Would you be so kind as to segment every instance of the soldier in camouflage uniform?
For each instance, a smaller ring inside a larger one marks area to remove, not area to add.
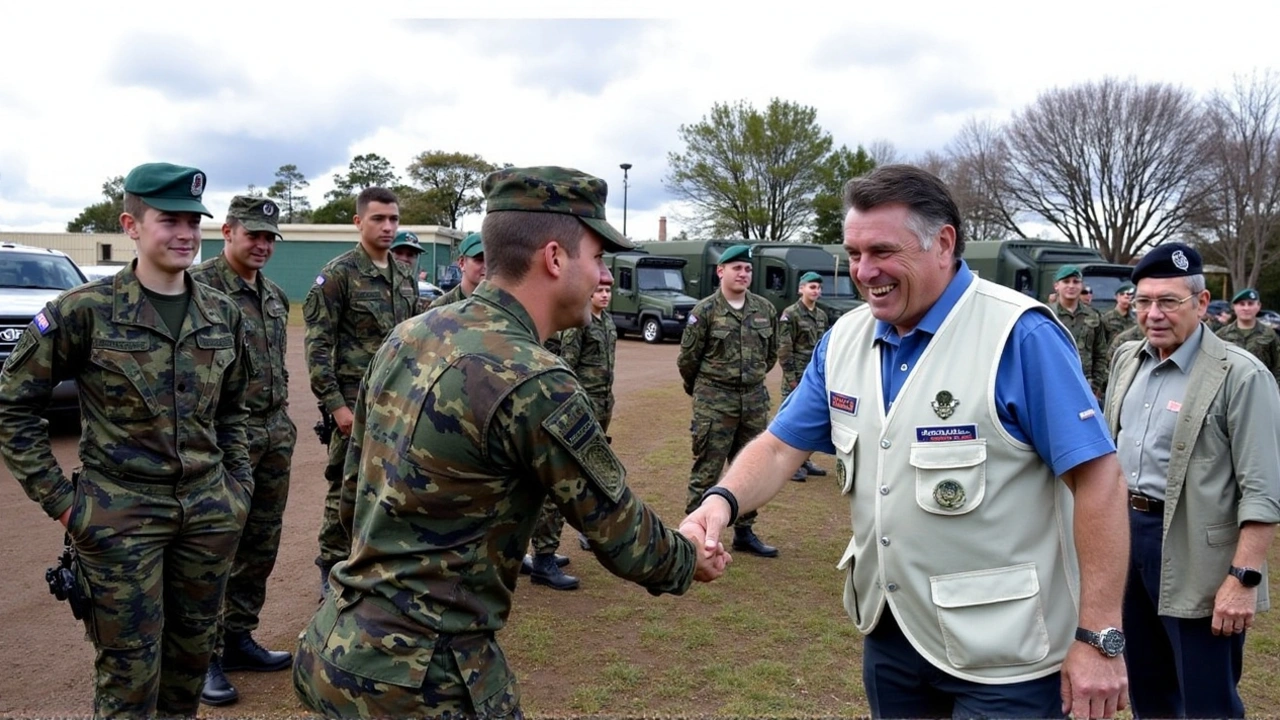
[[[279,207],[271,200],[262,197],[237,196],[232,199],[222,231],[224,242],[222,253],[191,269],[192,278],[224,293],[236,301],[242,313],[246,343],[244,357],[249,379],[246,397],[249,419],[246,427],[254,484],[248,516],[230,571],[216,642],[201,697],[203,703],[217,707],[235,702],[240,694],[227,678],[223,670],[280,671],[290,666],[291,653],[264,649],[253,637],[265,599],[266,585],[277,558],[297,430],[287,411],[288,373],[285,366],[289,301],[285,291],[260,272],[274,252],[278,231]]]
[[[430,311],[398,327],[374,358],[359,403],[342,498],[342,516],[353,537],[350,559],[333,569],[333,589],[300,638],[294,670],[294,688],[308,710],[330,717],[522,718],[517,682],[495,637],[508,618],[520,563],[543,499],[551,496],[572,526],[587,532],[598,560],[613,573],[657,593],[683,594],[694,580],[713,580],[729,559],[720,546],[707,553],[703,537],[686,537],[668,528],[625,484],[625,469],[610,448],[585,392],[568,368],[540,343],[554,332],[588,323],[587,301],[597,284],[610,281],[602,251],[633,246],[604,220],[606,186],[601,180],[564,168],[507,168],[490,175],[482,184],[488,202],[484,230],[490,276],[466,301]]]
[[[1056,272],[1054,287],[1058,299],[1049,305],[1060,321],[1067,327],[1074,339],[1080,356],[1083,374],[1098,399],[1102,398],[1105,390],[1109,368],[1107,364],[1107,351],[1109,339],[1100,312],[1079,301],[1083,286],[1082,273],[1078,267],[1073,265],[1064,265]]]
[[[750,440],[765,430],[771,404],[764,378],[777,362],[779,338],[777,312],[768,300],[749,291],[752,274],[749,245],[735,245],[722,252],[716,268],[720,286],[715,293],[699,302],[689,314],[677,362],[686,393],[693,397],[691,431],[694,460],[688,485],[686,513],[692,513],[700,504],[704,492],[716,484],[723,469]],[[778,549],[762,542],[752,530],[757,513],[751,512],[736,519],[733,547],[761,557],[777,557]]]
[[[312,392],[338,427],[329,444],[325,478],[328,483],[316,562],[320,569],[322,592],[333,565],[347,557],[350,542],[338,520],[338,501],[357,392],[365,370],[384,339],[396,325],[417,313],[419,296],[415,277],[388,253],[399,224],[398,200],[392,192],[383,188],[367,188],[358,195],[355,223],[361,233],[358,246],[325,264],[306,297],[303,308],[306,325],[305,345]]]
[[[816,305],[822,294],[822,278],[817,272],[806,272],[799,280],[800,300],[784,309],[779,319],[778,359],[782,368],[781,399],[785,399],[798,384],[811,358],[817,343],[829,328],[826,312]],[[826,472],[812,463],[811,459],[807,459],[792,477],[793,481],[804,482],[808,475],[825,476]]]
[[[28,496],[65,527],[78,559],[77,582],[90,607],[84,624],[96,649],[94,711],[96,717],[194,717],[211,652],[227,576],[254,489],[245,430],[247,373],[238,349],[245,347],[241,312],[228,296],[191,280],[186,271],[200,246],[200,215],[210,215],[201,202],[206,177],[198,169],[155,162],[134,168],[124,180],[123,230],[137,243],[137,259],[114,276],[69,289],[37,314],[0,373],[0,445],[6,462]],[[42,413],[58,381],[76,380],[82,417],[81,470],[69,480],[55,459]]]
[[[1126,282],[1119,287],[1115,294],[1115,307],[1102,314],[1102,322],[1107,331],[1107,338],[1113,339],[1131,327],[1136,326],[1136,320],[1131,311],[1131,306],[1135,291],[1134,284]],[[1109,367],[1110,352],[1108,358],[1108,369]]]
[[[419,258],[423,250],[415,233],[408,231],[399,231],[396,235],[390,248],[390,254],[398,261],[404,264],[416,283],[419,275]],[[416,312],[424,312],[429,306],[429,301],[419,295]]]
[[[1135,324],[1113,337],[1108,348],[1107,362],[1109,370],[1116,352],[1124,343],[1137,340],[1138,341],[1145,340],[1145,335],[1142,327],[1135,322]]]
[[[485,276],[485,264],[482,237],[480,233],[472,233],[463,240],[459,247],[459,253],[458,264],[461,270],[461,278],[460,283],[443,295],[430,303],[429,308],[433,308],[451,304],[470,296]]]
[[[1260,360],[1280,383],[1280,338],[1273,329],[1258,322],[1257,317],[1261,308],[1260,297],[1257,291],[1251,288],[1245,288],[1232,297],[1232,306],[1236,320],[1215,332],[1219,337],[1248,351]]]

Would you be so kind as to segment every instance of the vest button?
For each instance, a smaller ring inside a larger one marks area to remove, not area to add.
[[[881,545],[886,547],[890,545],[890,540],[886,537],[882,537],[880,540]]]
[[[887,485],[883,485],[880,489],[880,493],[883,495],[887,495],[889,493],[889,489]]]
[[[881,439],[880,446],[884,449],[889,449],[891,446],[891,441],[887,439]]]
[[[895,583],[891,582],[887,584],[886,589],[890,592],[896,592],[899,586]]]

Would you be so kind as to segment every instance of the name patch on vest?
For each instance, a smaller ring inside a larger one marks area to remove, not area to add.
[[[856,416],[860,400],[856,397],[849,396],[834,392],[829,392],[829,403],[831,408]]]
[[[976,425],[971,424],[967,425],[916,427],[917,442],[927,443],[968,441],[977,439]]]

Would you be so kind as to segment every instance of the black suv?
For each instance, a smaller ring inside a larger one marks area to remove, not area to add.
[[[35,315],[64,291],[87,281],[70,257],[58,251],[9,243],[0,243],[0,363],[7,359]],[[73,381],[64,381],[55,388],[47,414],[78,415],[78,395]]]

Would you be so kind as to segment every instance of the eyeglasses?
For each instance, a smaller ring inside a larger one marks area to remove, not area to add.
[[[1169,297],[1152,298],[1146,297],[1136,297],[1133,301],[1134,308],[1139,312],[1146,312],[1150,310],[1153,305],[1157,306],[1161,312],[1166,314],[1176,312],[1182,305],[1196,296],[1194,293],[1184,298],[1180,299]]]

